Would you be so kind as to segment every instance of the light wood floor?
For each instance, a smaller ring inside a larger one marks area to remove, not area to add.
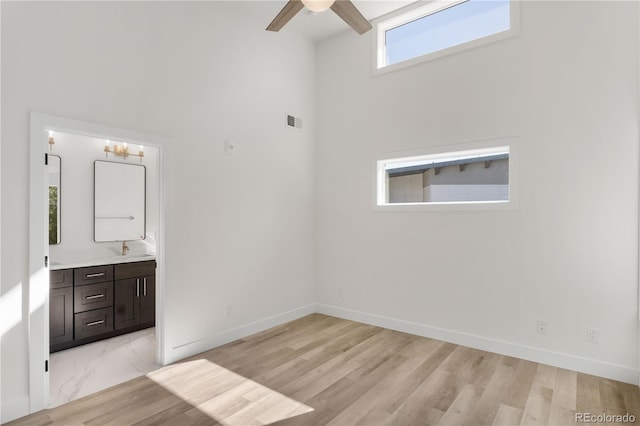
[[[516,425],[522,424],[575,425],[575,413],[623,415],[627,413],[640,417],[640,397],[638,388],[627,384],[398,332],[317,314],[298,320],[223,346],[82,399],[17,420],[10,425],[80,424],[93,425],[255,425],[262,424],[295,425]]]

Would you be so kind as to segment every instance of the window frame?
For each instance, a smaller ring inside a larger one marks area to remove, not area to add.
[[[386,52],[385,35],[387,31],[424,17],[458,5],[464,3],[469,0],[434,0],[427,3],[418,2],[405,7],[377,19],[373,21],[374,33],[372,40],[373,51],[372,58],[372,65],[373,75],[383,74],[461,52],[516,36],[519,32],[519,0],[509,0],[510,16],[510,28],[506,30],[419,56],[393,64],[385,65]]]
[[[374,211],[391,212],[414,211],[494,211],[517,210],[519,203],[519,149],[517,137],[505,137],[459,144],[442,145],[407,151],[399,151],[374,155],[372,163],[373,174],[372,181],[372,203]],[[416,157],[429,156],[439,156],[454,155],[458,152],[467,151],[485,151],[508,146],[509,154],[509,200],[481,201],[430,202],[414,203],[389,203],[385,201],[387,192],[386,164],[390,163],[407,161]]]

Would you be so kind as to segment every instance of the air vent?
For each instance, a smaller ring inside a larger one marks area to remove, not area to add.
[[[287,126],[299,129],[302,129],[302,119],[291,115],[287,115]]]

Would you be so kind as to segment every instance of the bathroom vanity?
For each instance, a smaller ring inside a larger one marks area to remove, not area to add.
[[[155,278],[156,260],[144,260],[110,264],[54,269],[50,271],[50,299],[49,303],[50,323],[50,353],[154,326],[155,322]]]
[[[50,277],[49,317],[50,325],[50,353],[154,326],[156,283],[155,237],[158,223],[158,188],[153,184],[150,192],[151,208],[147,206],[147,165],[156,171],[157,155],[144,156],[142,146],[138,154],[131,154],[118,143],[57,132],[55,146],[56,155],[47,155],[49,198],[49,241]],[[93,186],[86,184],[86,180],[76,178],[87,175],[93,171]],[[135,157],[146,164],[129,163],[128,156]]]

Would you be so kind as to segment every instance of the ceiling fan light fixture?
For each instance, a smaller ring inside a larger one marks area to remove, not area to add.
[[[314,12],[322,12],[328,10],[333,4],[336,0],[301,0],[305,7],[310,10]]]

